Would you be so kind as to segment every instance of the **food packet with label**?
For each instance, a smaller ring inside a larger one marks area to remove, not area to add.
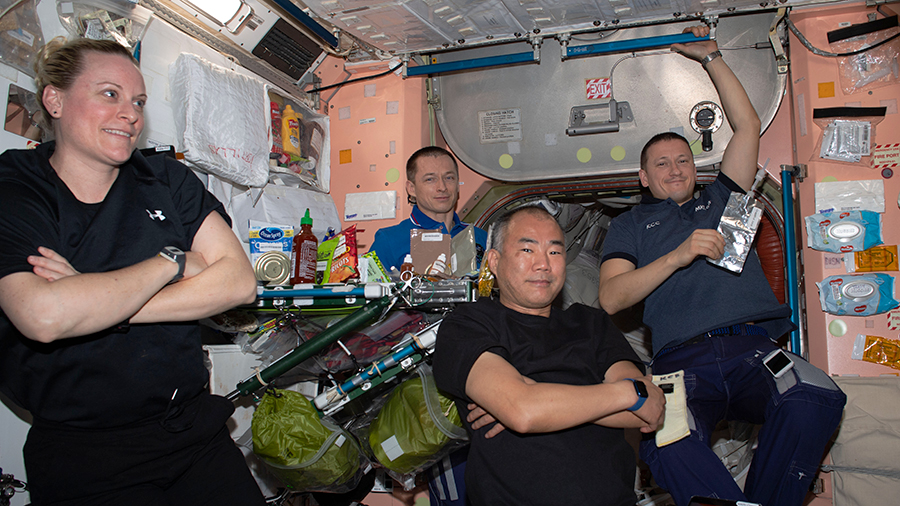
[[[322,275],[322,283],[343,283],[350,279],[359,277],[357,266],[358,262],[357,249],[356,225],[354,224],[336,235],[332,238],[319,244],[317,252],[317,278],[320,271]]]
[[[875,336],[858,334],[854,342],[851,358],[855,359],[883,365],[896,369],[900,369],[900,341],[879,336]]]
[[[738,192],[732,192],[727,203],[719,224],[717,230],[725,239],[725,246],[723,255],[717,259],[706,258],[708,262],[736,273],[740,273],[748,256],[759,225],[763,210],[762,206],[752,195]]]
[[[896,271],[900,270],[900,264],[898,264],[898,249],[896,245],[891,245],[887,246],[876,246],[863,251],[848,252],[843,255],[844,265],[847,273],[858,272],[889,271]]]

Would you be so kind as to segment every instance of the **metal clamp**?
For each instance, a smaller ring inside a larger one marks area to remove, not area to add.
[[[618,132],[620,122],[632,122],[634,118],[628,102],[618,102],[611,98],[608,103],[573,107],[570,112],[569,125],[566,131],[567,135],[571,136],[598,133]]]
[[[775,56],[777,72],[779,74],[786,74],[788,71],[790,62],[786,56],[785,52],[777,32],[777,26],[785,16],[786,12],[786,8],[783,7],[778,9],[777,13],[768,31],[768,37],[773,49]]]

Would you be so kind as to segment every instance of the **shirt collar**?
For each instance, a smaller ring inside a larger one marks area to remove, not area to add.
[[[417,226],[427,230],[431,230],[438,229],[443,230],[446,228],[444,223],[436,221],[422,212],[417,205],[414,205],[410,218],[411,222]],[[455,211],[453,216],[454,222],[454,229],[461,225],[461,221],[457,214]]]
[[[147,165],[146,160],[138,149],[134,149],[129,160],[119,166],[120,170],[127,165],[132,165],[136,168],[136,172],[142,175],[150,177],[154,177],[153,173]],[[47,159],[46,169],[52,171],[52,166],[49,162],[49,158],[54,154],[56,148],[56,144],[55,140],[40,143],[35,149],[40,152],[46,161]]]

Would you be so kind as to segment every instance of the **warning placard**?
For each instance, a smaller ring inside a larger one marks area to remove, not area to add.
[[[610,78],[594,78],[592,79],[585,79],[586,97],[588,100],[599,99],[607,99],[612,97],[611,89],[611,82]]]
[[[900,143],[893,143],[891,144],[876,144],[874,147],[871,162],[872,167],[876,169],[893,168],[900,166]]]
[[[503,110],[483,111],[479,111],[478,114],[480,137],[481,144],[518,141],[522,141],[522,127],[519,109],[501,109]]]

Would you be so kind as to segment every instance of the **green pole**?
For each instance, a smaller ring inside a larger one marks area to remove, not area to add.
[[[254,375],[238,384],[236,390],[225,396],[232,401],[240,395],[246,396],[263,387],[259,377],[266,383],[288,371],[333,343],[346,334],[362,326],[379,315],[391,302],[393,296],[389,295],[369,302],[361,308],[355,311],[282,357],[268,367],[260,371],[258,376]]]

